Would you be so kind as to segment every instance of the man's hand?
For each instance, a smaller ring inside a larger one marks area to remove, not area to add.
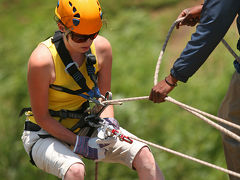
[[[152,88],[149,98],[149,100],[154,101],[152,102],[157,103],[164,102],[165,97],[167,97],[168,93],[172,91],[173,89],[177,84],[177,79],[176,79],[170,75],[165,78],[165,79],[161,81],[156,85]]]
[[[178,19],[180,18],[184,18],[183,20],[176,25],[176,27],[178,30],[180,26],[185,25],[190,26],[194,26],[199,22],[202,9],[203,5],[196,5],[198,6],[194,6],[190,8],[188,8],[183,10],[178,17]]]

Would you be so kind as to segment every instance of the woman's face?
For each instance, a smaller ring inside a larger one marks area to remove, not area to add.
[[[71,35],[72,34],[68,34],[67,37],[67,42],[72,49],[81,53],[83,53],[87,52],[90,48],[90,47],[92,43],[94,41],[89,38],[85,40],[87,41],[82,42],[78,42],[74,41],[74,40]]]
[[[68,43],[69,47],[73,50],[80,53],[84,53],[88,51],[94,39],[97,37],[98,33],[99,32],[89,35],[81,35],[71,31],[67,30],[66,29],[64,25],[60,23],[58,23],[58,26],[61,31],[65,33],[65,36],[67,40],[66,43]],[[69,32],[66,32],[67,31]]]

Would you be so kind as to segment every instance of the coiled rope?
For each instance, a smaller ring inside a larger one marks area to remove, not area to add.
[[[236,124],[230,122],[223,119],[202,111],[182,103],[168,96],[165,99],[165,101],[171,102],[177,105],[196,116],[208,123],[210,125],[217,129],[223,133],[235,139],[239,142],[240,142],[240,137],[234,133],[214,122],[207,118],[208,117],[224,124],[225,124],[234,128],[240,129],[240,126]],[[154,147],[168,152],[179,156],[199,163],[204,165],[221,171],[240,178],[240,174],[235,172],[218,166],[198,159],[184,154],[161,146],[139,138],[133,137],[131,137],[131,138],[139,141]],[[156,67],[154,77],[154,85],[156,85],[158,81],[158,77],[161,61],[162,63],[162,58],[167,45],[169,39],[175,26],[185,18],[179,18],[173,23],[169,30],[165,41],[159,56]],[[121,104],[124,102],[140,100],[148,100],[150,96],[143,96],[141,97],[137,97],[127,98],[112,100],[103,101],[102,103],[106,105],[106,104],[110,104],[114,105]],[[240,62],[240,60],[238,56],[237,55],[227,43],[223,38],[221,42],[222,42],[228,50],[234,57],[236,59]]]

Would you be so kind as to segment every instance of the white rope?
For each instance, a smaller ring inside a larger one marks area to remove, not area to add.
[[[165,100],[175,104],[185,109],[190,109],[188,110],[194,111],[198,113],[208,117],[222,123],[230,126],[237,129],[240,129],[240,126],[218,117],[205,112],[200,110],[187,105],[178,101],[174,99],[169,96],[165,98]],[[122,104],[124,102],[132,101],[143,100],[148,100],[149,98],[149,96],[144,96],[140,97],[136,97],[126,98],[112,100],[108,100],[101,102],[104,104],[111,104],[109,105]]]
[[[185,109],[190,109],[188,110],[194,111],[198,113],[208,117],[222,123],[230,126],[237,129],[240,129],[240,126],[218,117],[205,112],[200,110],[187,105],[178,101],[174,99],[169,96],[165,98],[165,100],[175,104]],[[141,97],[137,97],[125,98],[112,100],[108,100],[101,102],[104,104],[109,104],[113,105],[118,104],[123,104],[121,103],[131,101],[144,100],[148,100],[149,98],[149,96],[143,96]]]
[[[131,101],[144,100],[148,100],[149,98],[149,96],[141,96],[143,97],[138,97],[124,98],[120,99],[110,100],[102,101],[103,106],[104,105],[108,104],[113,105],[117,103],[126,102]]]
[[[230,122],[223,119],[197,109],[187,105],[179,102],[169,96],[164,99],[181,107],[187,111],[198,117],[206,122],[220,131],[233,138],[240,142],[240,137],[234,133],[221,126],[220,125],[215,123],[206,117],[208,117],[225,124],[235,128],[240,129],[240,126],[236,124]],[[157,148],[174,154],[182,157],[199,163],[216,169],[240,178],[240,174],[223,168],[209,163],[195,158],[178,152],[172,150],[155,144],[135,137],[131,137],[129,138],[134,139]],[[180,18],[175,21],[172,25],[169,31],[161,51],[158,59],[155,71],[154,78],[154,84],[155,86],[158,82],[158,77],[161,61],[162,63],[162,58],[168,42],[171,34],[176,24],[183,20],[185,18]],[[106,105],[107,104],[111,104],[115,105],[118,104],[122,104],[122,102],[141,100],[147,100],[150,98],[147,96],[141,96],[143,97],[122,98],[124,99],[111,100],[103,101],[102,103]],[[237,55],[227,43],[223,38],[222,42],[228,50],[234,57],[236,59],[240,62],[240,60],[238,56]]]
[[[142,142],[151,146],[159,149],[176,155],[184,158],[187,159],[191,160],[206,166],[216,169],[229,174],[240,178],[240,174],[235,172],[221,167],[207,162],[201,160],[184,154],[170,149],[156,144],[152,143],[136,137],[130,137],[131,139],[136,140]]]
[[[240,126],[236,124],[230,122],[226,120],[213,115],[200,110],[187,105],[176,100],[168,96],[168,97],[165,98],[165,100],[173,103],[185,109],[189,109],[190,110],[198,113],[208,117],[224,124],[228,125],[232,127],[240,130]]]
[[[95,180],[98,180],[98,163],[99,162],[95,161]]]
[[[218,124],[215,123],[209,119],[202,115],[194,111],[190,110],[186,108],[183,108],[187,111],[198,117],[204,121],[206,122],[213,127],[217,129],[223,133],[231,137],[239,142],[240,142],[240,137],[236,134],[223,127]]]
[[[217,124],[202,115],[205,115],[221,122],[227,124],[231,126],[239,129],[239,126],[235,124],[229,122],[225,120],[215,116],[199,110],[177,101],[170,97],[166,97],[165,100],[173,103],[179,106],[198,117],[225,134],[235,139],[240,142],[240,137],[237,135]],[[199,163],[204,165],[221,171],[240,178],[240,174],[223,168],[207,162],[198,159],[181,153],[175,151],[155,144],[136,137],[129,137],[132,139],[137,140],[144,143],[165,151],[179,156],[188,159]],[[115,103],[132,101],[141,100],[148,100],[150,96],[141,96],[143,97],[138,97],[126,98],[114,100],[103,101],[102,103],[111,104],[115,104]]]
[[[172,34],[172,32],[176,25],[177,24],[183,20],[185,18],[180,18],[178,19],[174,22],[170,28],[170,30],[169,30],[165,41],[159,56],[156,67],[154,77],[154,85],[156,85],[158,81],[158,77],[161,61],[162,63],[162,58],[166,48],[168,42],[171,34]]]
[[[176,24],[177,24],[183,20],[184,18],[185,17],[181,18],[180,18],[175,21],[174,22],[170,28],[170,30],[169,30],[165,41],[161,51],[160,50],[160,54],[156,65],[154,77],[154,84],[155,86],[158,82],[158,77],[160,66],[160,65],[162,61],[163,54],[165,50],[170,37],[174,28],[175,28]],[[240,59],[239,57],[229,45],[223,38],[221,41],[233,57],[240,63]]]
[[[226,129],[215,123],[210,121],[210,120],[199,114],[200,113],[204,115],[212,118],[223,123],[235,128],[239,129],[240,127],[240,126],[232,123],[220,118],[214,116],[196,109],[181,103],[178,103],[177,101],[170,97],[166,97],[165,100],[167,100],[171,102],[173,102],[189,112],[190,112],[202,119],[212,126],[230,136],[240,142],[240,137],[237,135]],[[177,23],[178,23],[184,19],[185,18],[179,18],[173,23],[169,31],[166,39],[157,62],[154,78],[154,85],[156,85],[158,81],[158,77],[160,66],[162,60],[163,52],[165,51],[167,44],[167,43],[172,32]],[[221,41],[228,50],[233,56],[236,59],[240,62],[239,58],[232,48],[229,46],[227,42],[223,39]]]
[[[223,119],[207,113],[199,110],[197,109],[180,102],[168,96],[168,97],[165,98],[165,100],[173,103],[179,106],[196,116],[203,120],[213,127],[217,129],[227,135],[231,137],[240,142],[240,137],[234,133],[223,127],[218,124],[215,123],[209,119],[204,116],[206,116],[216,120],[220,122],[228,125],[235,128],[240,129],[240,126],[236,124],[230,122]],[[137,97],[127,98],[112,100],[103,101],[102,103],[105,104],[114,104],[118,102],[123,102],[141,100],[148,100],[149,98],[149,96],[144,96],[140,97]]]

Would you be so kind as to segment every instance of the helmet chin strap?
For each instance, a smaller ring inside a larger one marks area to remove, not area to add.
[[[69,35],[71,31],[69,29],[65,28],[65,32],[63,33],[67,41],[68,41],[68,35]]]

